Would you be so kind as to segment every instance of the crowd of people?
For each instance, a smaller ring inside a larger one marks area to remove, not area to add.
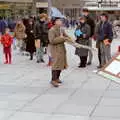
[[[15,38],[17,42],[16,48],[17,47],[18,48],[20,53],[25,50],[29,52],[30,60],[33,60],[34,53],[36,53],[36,62],[39,63],[44,63],[44,53],[48,53],[49,60],[48,65],[51,65],[52,73],[51,84],[55,87],[59,87],[59,85],[63,83],[60,79],[60,75],[62,71],[68,67],[66,55],[65,42],[71,40],[70,36],[68,36],[63,28],[63,18],[62,18],[58,16],[54,16],[53,18],[49,18],[47,14],[44,13],[40,14],[39,18],[36,19],[33,17],[28,18],[30,19],[18,20],[14,26],[14,28],[12,27],[12,32],[14,30],[12,37],[9,33],[10,29],[11,29],[8,25],[5,29],[1,29],[4,31],[0,31],[2,35],[1,39],[1,43],[2,43],[5,55],[5,64],[12,64],[11,48],[13,41],[14,43],[13,38]],[[101,14],[99,18],[100,18],[98,23],[96,23],[94,19],[90,16],[90,13],[88,9],[83,9],[83,10],[78,20],[77,26],[74,32],[74,34],[76,38],[76,43],[87,46],[92,47],[92,39],[96,40],[96,46],[98,50],[98,57],[99,63],[98,68],[102,68],[111,58],[111,45],[113,38],[113,33],[112,26],[109,20],[108,14],[104,13]],[[80,63],[78,67],[80,68],[84,68],[92,64],[93,54],[91,50],[83,48],[76,48],[75,54],[80,58]],[[0,26],[1,28],[1,23]]]

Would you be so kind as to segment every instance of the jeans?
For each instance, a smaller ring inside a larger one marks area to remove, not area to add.
[[[43,59],[44,51],[43,47],[39,47],[41,48],[36,48],[36,53],[37,61],[41,61],[39,60]]]
[[[106,45],[102,42],[101,41],[100,46],[101,60],[101,65],[104,66],[111,58],[111,45]]]
[[[93,54],[91,50],[89,50],[88,55],[88,59],[89,57],[88,62],[90,62],[91,63],[93,58]],[[89,39],[89,47],[92,47],[92,39]]]

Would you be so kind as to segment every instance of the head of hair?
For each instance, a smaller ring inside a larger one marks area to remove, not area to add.
[[[107,20],[109,18],[107,13],[102,13],[101,16],[104,16]]]
[[[81,11],[85,12],[89,12],[88,8],[83,8],[83,10]]]
[[[44,13],[41,13],[40,15],[40,19],[46,18],[45,19],[47,20],[48,19],[48,15]]]

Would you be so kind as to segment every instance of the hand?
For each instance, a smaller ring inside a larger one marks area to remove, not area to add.
[[[62,33],[61,32],[60,37],[64,38],[62,37],[64,37]]]
[[[86,38],[88,36],[85,34],[83,34],[83,38]]]

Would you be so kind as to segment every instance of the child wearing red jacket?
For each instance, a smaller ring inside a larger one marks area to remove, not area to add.
[[[10,34],[8,33],[10,32],[9,28],[7,28],[5,29],[5,33],[2,37],[1,40],[2,46],[3,44],[3,49],[5,56],[5,60],[4,64],[11,64],[12,60],[11,62],[12,57],[11,50],[11,46],[13,42],[13,40]]]

